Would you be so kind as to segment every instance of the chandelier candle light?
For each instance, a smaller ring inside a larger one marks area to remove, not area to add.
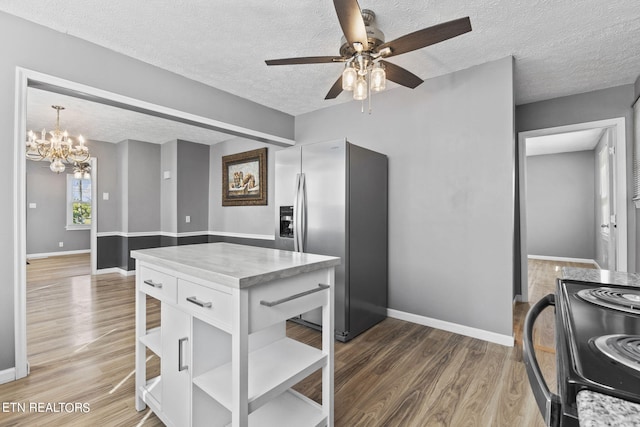
[[[49,132],[50,138],[46,139],[47,133],[45,129],[42,130],[39,140],[37,134],[30,130],[27,135],[28,137],[26,144],[26,158],[35,161],[47,160],[51,162],[50,167],[51,171],[58,173],[64,172],[65,168],[64,162],[77,164],[86,162],[90,157],[89,151],[85,144],[84,138],[80,134],[78,137],[78,144],[74,148],[72,138],[70,138],[67,131],[61,131],[59,126],[60,116],[60,111],[65,107],[54,105],[51,107],[57,111],[57,116],[55,129]]]

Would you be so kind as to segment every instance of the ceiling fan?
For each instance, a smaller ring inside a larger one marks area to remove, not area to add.
[[[385,88],[386,79],[412,89],[424,82],[421,78],[401,67],[385,60],[385,59],[435,44],[471,31],[470,17],[453,20],[407,34],[389,42],[385,42],[384,35],[373,23],[376,15],[371,10],[365,9],[361,10],[357,0],[333,0],[340,25],[344,34],[343,43],[340,49],[340,56],[319,56],[265,60],[267,65],[282,65],[328,63],[341,62],[345,63],[345,69],[326,95],[325,99],[334,99],[344,90],[354,91],[354,99],[361,100],[366,99],[370,91],[379,91]]]

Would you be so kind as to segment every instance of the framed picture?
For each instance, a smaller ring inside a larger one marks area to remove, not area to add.
[[[263,148],[246,152],[225,156],[222,157],[222,206],[267,205],[267,148]]]

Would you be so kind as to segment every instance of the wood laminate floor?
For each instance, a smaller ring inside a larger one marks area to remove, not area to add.
[[[34,260],[28,265],[27,304],[27,326],[30,375],[18,381],[0,385],[0,426],[158,426],[163,424],[150,411],[137,412],[134,407],[134,278],[113,274],[90,276],[88,255],[68,256]],[[511,348],[439,330],[389,318],[348,343],[335,343],[335,425],[339,427],[366,426],[397,426],[410,427],[433,426],[539,426],[543,424],[528,384],[522,358],[519,332],[528,304],[517,304],[514,311],[516,346]],[[530,265],[530,301],[553,290],[558,266],[570,264],[534,261]],[[554,388],[553,327],[542,323],[536,330],[536,352],[546,376]],[[290,336],[316,346],[320,345],[320,333],[291,323],[287,328]],[[320,375],[316,373],[295,387],[318,401],[321,395]],[[150,328],[159,322],[159,303],[148,299]],[[159,373],[159,359],[149,352],[148,376]],[[84,404],[81,409],[66,413],[71,407],[60,403]]]

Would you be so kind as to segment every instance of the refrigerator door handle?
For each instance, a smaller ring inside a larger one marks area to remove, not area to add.
[[[299,214],[300,214],[299,203],[301,174],[296,174],[296,188],[294,198],[294,204],[293,208],[294,212],[294,231],[293,229],[294,237],[294,251],[299,253],[299,244],[298,244],[300,232],[300,227]]]
[[[306,189],[306,185],[305,174],[302,172],[300,180],[300,200],[301,198],[300,207],[300,233],[299,252],[305,252],[306,230],[307,210]]]

